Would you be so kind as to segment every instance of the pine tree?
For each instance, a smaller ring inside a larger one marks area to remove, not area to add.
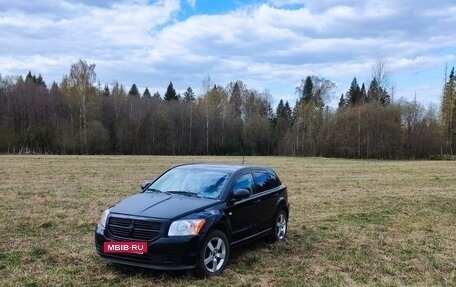
[[[138,97],[139,99],[140,95],[139,91],[138,89],[136,85],[137,84],[133,84],[128,94],[130,96]]]
[[[150,92],[149,91],[147,87],[146,88],[144,91],[143,96],[145,98],[151,98],[152,97]]]
[[[365,85],[363,82],[361,89],[361,99],[362,103],[367,103],[368,101],[367,92],[365,86]]]
[[[448,147],[448,153],[453,154],[456,149],[456,78],[454,70],[454,66],[450,73],[449,78],[444,87],[441,108],[441,116]]]
[[[161,96],[159,92],[157,91],[153,94],[153,98],[159,100],[161,100]]]
[[[165,101],[178,100],[178,98],[172,82],[170,82],[167,88],[167,90],[164,96]]]
[[[277,119],[286,124],[286,127],[289,127],[291,123],[292,113],[292,111],[289,105],[288,101],[284,103],[282,99],[281,99],[276,109],[276,115]]]
[[[60,94],[60,89],[57,83],[54,81],[51,86],[50,92],[49,90],[50,95],[55,95],[55,96]]]
[[[338,107],[341,108],[345,107],[346,103],[345,102],[344,95],[342,92],[339,102]]]
[[[41,86],[45,88],[47,87],[46,83],[45,83],[40,73],[38,77],[37,77],[33,74],[32,76],[30,69],[26,76],[25,80],[26,82],[30,82]]]
[[[28,73],[26,76],[25,80],[31,82],[35,81],[34,80],[33,76],[32,75],[30,69]]]
[[[186,91],[184,93],[184,102],[191,103],[189,102],[194,102],[195,100],[195,95],[191,87],[188,87]]]
[[[302,97],[301,100],[302,101],[306,102],[306,103],[311,101],[312,100],[313,92],[313,84],[312,80],[310,76],[307,76],[304,84]]]
[[[284,106],[283,113],[284,118],[286,119],[288,124],[289,124],[290,126],[291,122],[292,111],[289,105],[288,101],[286,101]]]
[[[111,95],[108,85],[106,84],[102,93],[103,96],[105,97],[109,97]]]
[[[39,74],[39,76],[35,79],[35,83],[45,88],[47,87],[45,82],[41,74]]]
[[[284,104],[282,98],[279,102],[279,103],[276,109],[276,113],[277,117],[285,118],[284,113]]]
[[[242,94],[241,85],[243,84],[238,82],[240,81],[236,81],[233,86],[231,90],[231,94],[229,100],[230,105],[232,109],[233,114],[235,118],[241,118],[242,110],[241,112],[242,102]]]
[[[354,79],[353,79],[350,87],[346,94],[346,97],[350,104],[350,105],[354,106],[360,104],[362,99],[362,93],[356,78],[355,76]]]
[[[373,78],[369,86],[368,93],[367,91],[367,96],[368,102],[373,101],[379,101],[380,99],[380,88],[378,82],[376,78]]]

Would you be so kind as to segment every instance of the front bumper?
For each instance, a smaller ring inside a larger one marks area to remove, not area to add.
[[[96,250],[103,260],[109,262],[148,268],[162,270],[182,270],[196,268],[204,240],[203,236],[162,237],[152,242],[148,242],[148,249],[147,253],[141,254],[135,254],[103,253],[103,246],[105,241],[123,241],[116,238],[108,238],[105,233],[103,227],[97,226],[95,233],[95,242]]]

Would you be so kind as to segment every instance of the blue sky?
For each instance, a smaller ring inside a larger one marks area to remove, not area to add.
[[[2,75],[24,75],[30,70],[35,74],[41,73],[47,82],[61,81],[63,75],[68,74],[70,65],[80,59],[96,64],[97,79],[103,84],[111,84],[115,79],[128,88],[135,82],[142,91],[147,86],[153,92],[158,91],[163,94],[169,81],[173,81],[176,89],[182,93],[189,85],[199,94],[202,88],[202,81],[208,74],[215,84],[225,86],[231,81],[241,80],[250,88],[271,91],[275,105],[280,98],[294,103],[297,97],[294,89],[306,75],[316,75],[333,81],[337,84],[331,105],[335,106],[341,93],[345,92],[355,75],[360,83],[371,80],[371,67],[379,58],[387,63],[393,72],[395,85],[395,99],[402,97],[411,100],[415,97],[424,105],[439,104],[445,72],[445,62],[450,67],[456,65],[456,2],[448,0],[421,1],[403,0],[273,0],[266,1],[190,0],[145,1],[93,0],[76,1],[64,0],[8,1],[0,0],[0,71]]]

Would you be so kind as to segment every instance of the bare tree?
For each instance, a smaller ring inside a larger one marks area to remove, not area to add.
[[[89,97],[94,98],[96,91],[95,87],[93,85],[96,79],[95,68],[95,64],[88,64],[85,60],[80,60],[76,63],[71,65],[70,74],[64,77],[63,86],[66,86],[65,92],[68,93],[66,98],[76,100],[79,110],[79,128],[80,138],[82,142],[82,152],[87,152],[87,144],[88,100]]]
[[[377,59],[377,61],[372,65],[371,70],[371,74],[372,80],[376,79],[378,86],[388,93],[391,97],[391,102],[393,102],[395,89],[395,82],[393,73],[391,69],[387,63],[382,59]]]

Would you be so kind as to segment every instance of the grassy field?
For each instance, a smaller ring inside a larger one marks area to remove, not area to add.
[[[289,232],[286,242],[273,245],[261,242],[234,251],[230,264],[221,277],[201,280],[194,278],[190,272],[162,272],[130,268],[120,269],[102,262],[95,253],[93,231],[103,210],[124,197],[138,191],[140,182],[153,178],[167,168],[175,164],[194,161],[217,162],[242,162],[240,157],[164,157],[142,156],[0,156],[0,286],[232,286],[420,286],[456,286],[456,163],[445,161],[375,161],[305,158],[265,157],[246,157],[246,163],[272,166],[288,186],[291,205]]]

